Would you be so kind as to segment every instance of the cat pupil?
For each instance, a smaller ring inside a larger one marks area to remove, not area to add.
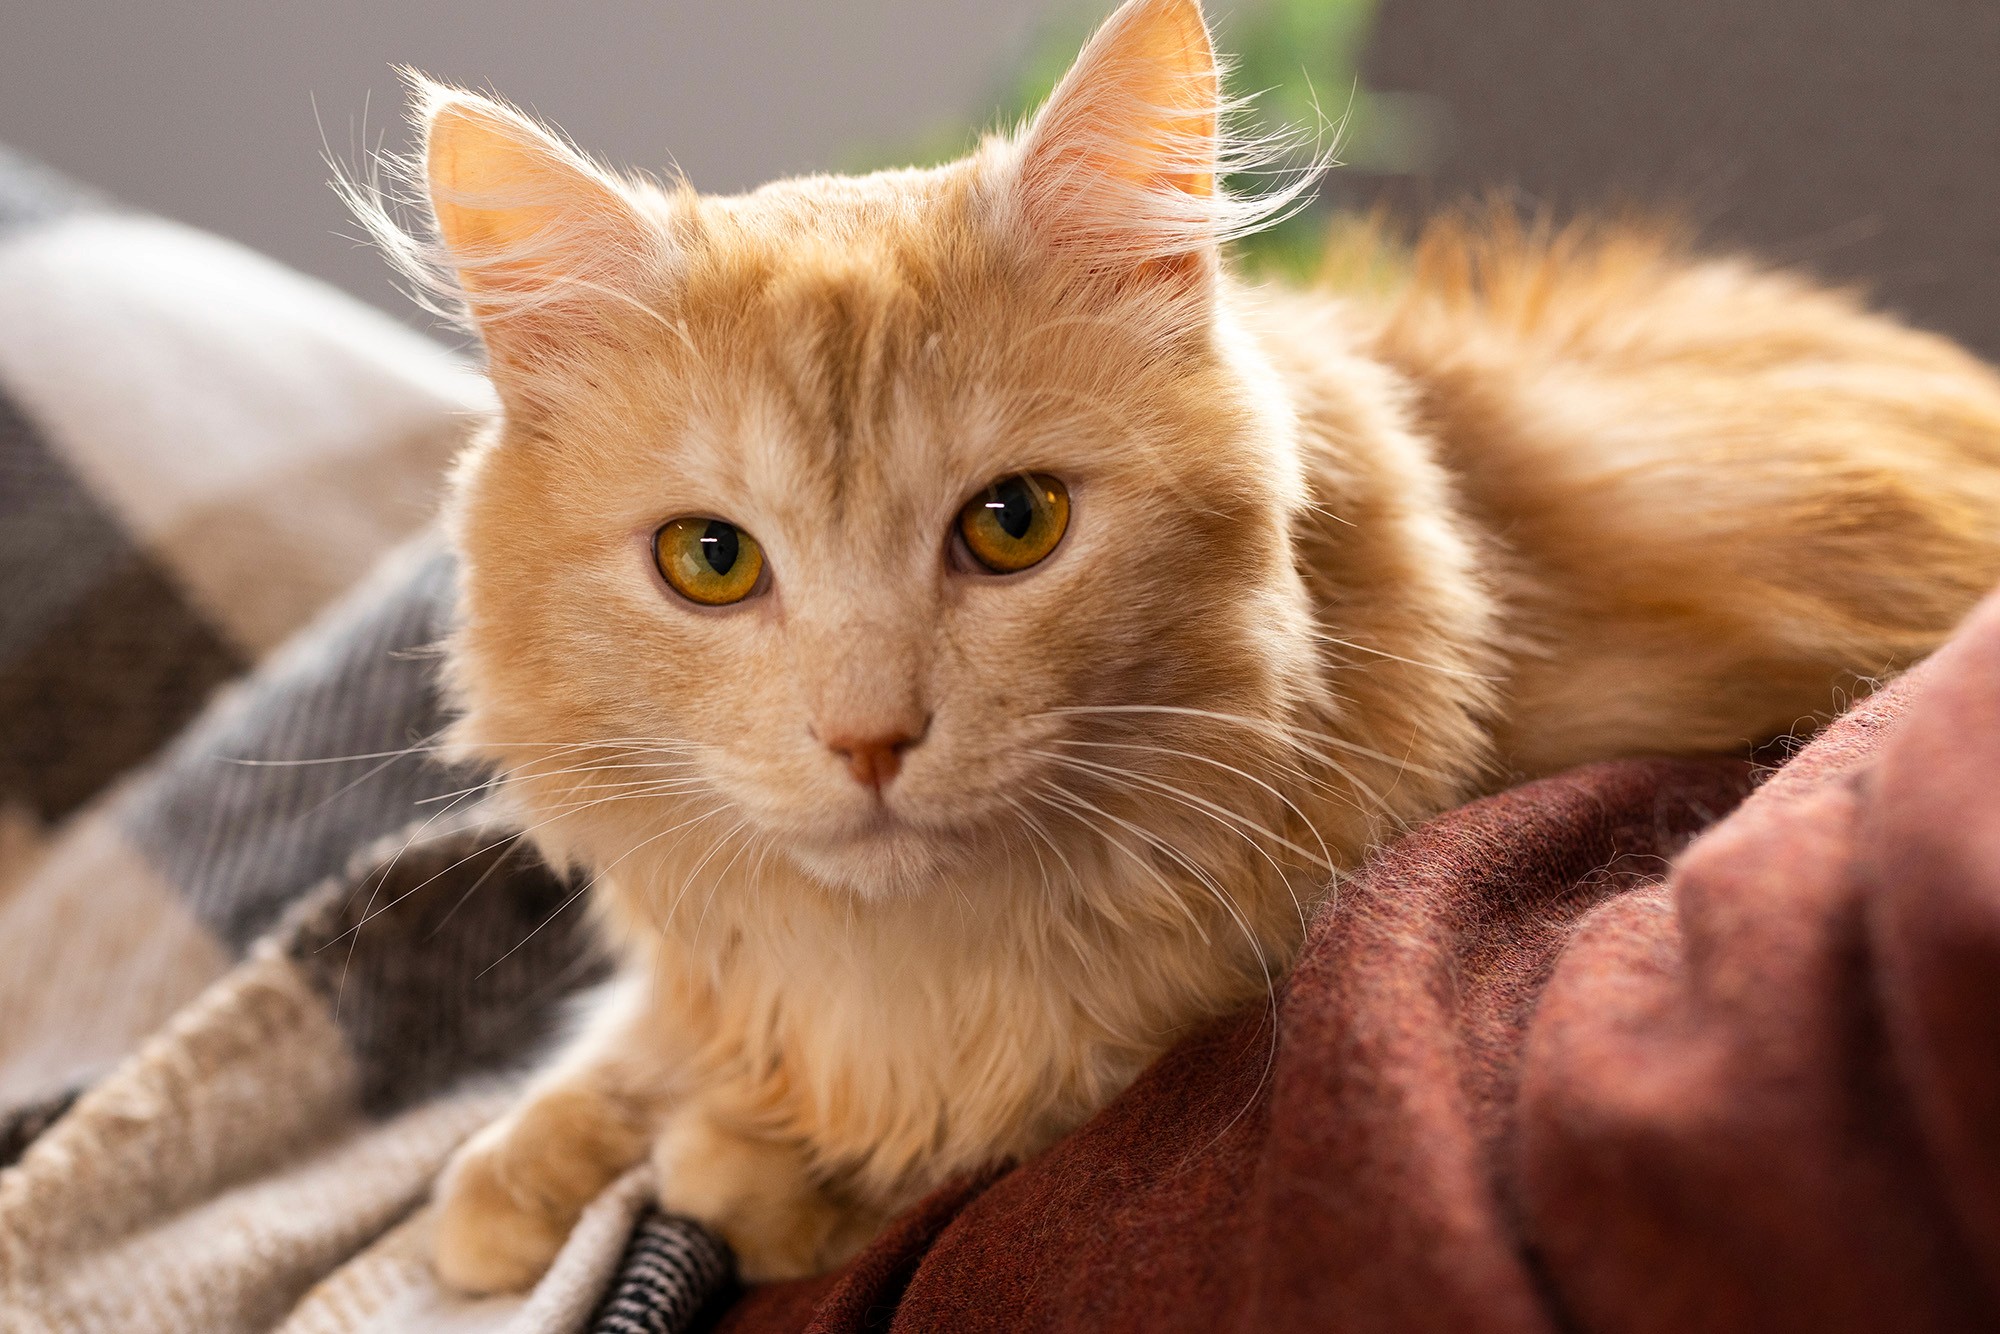
[[[712,570],[718,575],[725,575],[732,569],[738,559],[739,545],[737,532],[733,525],[711,519],[701,539],[703,557]]]
[[[1013,478],[993,488],[986,506],[1002,529],[1012,538],[1020,541],[1027,533],[1033,521],[1033,502],[1027,486],[1023,479]]]

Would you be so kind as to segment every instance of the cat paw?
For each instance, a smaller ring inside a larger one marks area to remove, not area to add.
[[[433,1244],[433,1265],[440,1279],[451,1289],[474,1296],[523,1291],[542,1277],[566,1239],[572,1220],[555,1218],[536,1199],[525,1197],[508,1177],[508,1122],[491,1125],[460,1149],[439,1181],[435,1195],[437,1215]]]
[[[734,1250],[740,1276],[751,1284],[808,1276],[836,1265],[863,1247],[880,1226],[880,1216],[834,1201],[809,1175],[802,1154],[787,1144],[745,1136],[721,1127],[700,1113],[676,1117],[656,1140],[653,1159],[661,1208],[696,1219],[717,1231]]]

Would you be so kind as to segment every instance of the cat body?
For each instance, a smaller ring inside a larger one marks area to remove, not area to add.
[[[1192,0],[1133,0],[1106,25],[1030,128],[942,169],[784,183],[728,200],[619,180],[489,100],[424,88],[434,253],[374,217],[409,269],[461,301],[484,338],[503,413],[459,465],[450,514],[464,569],[450,679],[464,710],[454,742],[488,764],[546,856],[586,878],[620,977],[516,1110],[468,1144],[439,1184],[438,1268],[468,1291],[517,1288],[541,1273],[584,1204],[620,1171],[650,1158],[663,1205],[716,1225],[753,1279],[812,1272],[854,1251],[889,1215],[949,1178],[1030,1155],[1084,1120],[1194,1024],[1269,996],[1337,877],[1396,828],[1505,782],[1616,754],[1738,750],[1828,712],[1837,695],[1931,649],[2000,574],[2000,380],[1970,356],[1798,280],[1731,260],[1697,260],[1645,229],[1524,230],[1499,217],[1440,223],[1409,249],[1365,227],[1333,246],[1326,287],[1270,291],[1231,277],[1218,246],[1257,211],[1219,191],[1215,61]],[[977,525],[1028,496],[1056,538],[1019,567],[981,555]],[[704,542],[713,568],[675,566],[667,544],[684,531]]]

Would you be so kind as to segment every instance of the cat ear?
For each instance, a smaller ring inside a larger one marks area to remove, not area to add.
[[[1197,0],[1128,0],[1096,33],[1033,122],[1024,140],[1018,185],[1022,210],[1030,226],[1061,248],[1082,251],[1101,261],[1136,265],[1208,255],[1222,237],[1230,201],[1218,189],[1220,82],[1213,46]]]
[[[514,363],[542,361],[557,342],[588,335],[591,316],[640,279],[658,239],[616,178],[521,114],[497,102],[413,76],[423,144],[424,181],[442,249],[441,266],[449,269],[499,371]]]

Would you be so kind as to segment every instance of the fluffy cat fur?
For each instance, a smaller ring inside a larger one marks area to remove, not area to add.
[[[1327,283],[1309,292],[1251,287],[1227,271],[1219,244],[1288,200],[1236,201],[1220,190],[1217,69],[1195,0],[1130,0],[1027,128],[940,169],[793,180],[729,199],[614,176],[507,107],[420,82],[430,230],[403,233],[365,192],[357,200],[395,256],[480,331],[503,408],[458,466],[449,513],[462,561],[462,620],[449,655],[461,749],[488,762],[546,856],[586,877],[621,979],[513,1113],[466,1145],[439,1184],[436,1264],[469,1291],[519,1288],[541,1273],[584,1204],[615,1174],[651,1156],[663,1204],[718,1227],[752,1279],[813,1272],[854,1251],[886,1217],[952,1175],[1032,1154],[1098,1109],[1194,1021],[1265,998],[1338,875],[1388,832],[1500,783],[1611,755],[1739,749],[1828,710],[1840,688],[1894,671],[1934,647],[2000,571],[2000,382],[1969,355],[1789,275],[1687,254],[1666,234],[1616,226],[1525,229],[1496,214],[1436,223],[1411,247],[1357,225],[1334,239]],[[952,561],[953,515],[993,479],[1028,470],[1061,477],[1075,502],[1067,537],[1042,565],[1001,579]],[[680,600],[653,569],[647,535],[676,515],[722,516],[763,543],[769,591],[722,610]],[[893,782],[862,784],[822,737],[910,737]]]

